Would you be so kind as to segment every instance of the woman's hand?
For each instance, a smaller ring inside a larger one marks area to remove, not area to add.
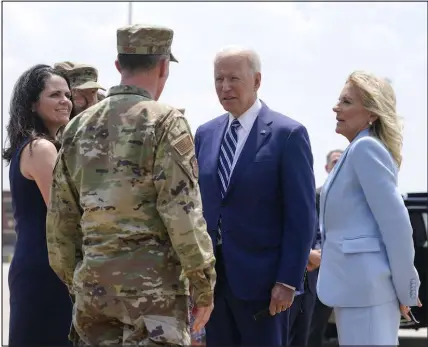
[[[410,307],[405,305],[400,304],[400,310],[401,314],[407,321],[411,321],[412,319],[409,314],[410,312]],[[420,307],[422,307],[422,304],[419,298],[418,299],[417,306]]]

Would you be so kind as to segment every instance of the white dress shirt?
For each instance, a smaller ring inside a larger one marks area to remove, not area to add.
[[[259,99],[256,99],[255,103],[244,113],[237,119],[241,126],[237,130],[237,144],[231,169],[230,176],[231,176],[237,162],[248,137],[255,121],[262,107],[262,105]],[[236,118],[229,113],[229,117],[228,128],[229,130],[232,121]]]

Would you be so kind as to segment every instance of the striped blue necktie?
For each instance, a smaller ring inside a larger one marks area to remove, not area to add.
[[[221,184],[221,191],[222,197],[224,197],[229,183],[231,170],[237,145],[237,130],[240,126],[239,120],[235,119],[232,122],[223,139],[220,150],[218,172]]]

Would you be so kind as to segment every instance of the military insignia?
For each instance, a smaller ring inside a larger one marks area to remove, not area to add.
[[[123,47],[124,54],[125,53],[130,54],[134,54],[136,53],[136,49],[137,48],[133,47],[127,46],[129,47]]]
[[[178,153],[182,156],[188,153],[193,147],[193,142],[192,137],[188,134],[183,134],[183,135],[177,138],[172,144],[172,146],[176,149]]]
[[[192,172],[195,178],[198,178],[198,173],[199,175],[198,169],[198,165],[197,160],[195,156],[195,155],[190,159],[190,163],[192,168]]]

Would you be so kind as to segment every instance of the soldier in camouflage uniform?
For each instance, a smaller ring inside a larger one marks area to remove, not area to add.
[[[55,69],[65,72],[69,78],[72,90],[73,100],[74,106],[76,110],[76,115],[105,98],[102,94],[98,90],[105,90],[98,82],[98,72],[96,68],[90,65],[86,64],[75,63],[68,61],[53,64]]]
[[[110,88],[106,100],[88,109],[69,122],[63,134],[63,142],[54,171],[47,217],[47,241],[50,265],[76,297],[73,313],[73,323],[83,342],[92,346],[165,344],[174,345],[190,345],[190,332],[188,310],[190,287],[197,310],[195,325],[197,330],[203,328],[213,309],[213,292],[216,276],[212,242],[206,228],[198,184],[198,168],[195,157],[193,137],[184,115],[174,108],[157,102],[169,75],[169,61],[177,61],[170,52],[174,32],[166,28],[135,25],[117,29],[118,57],[116,65],[122,76],[121,85]]]

